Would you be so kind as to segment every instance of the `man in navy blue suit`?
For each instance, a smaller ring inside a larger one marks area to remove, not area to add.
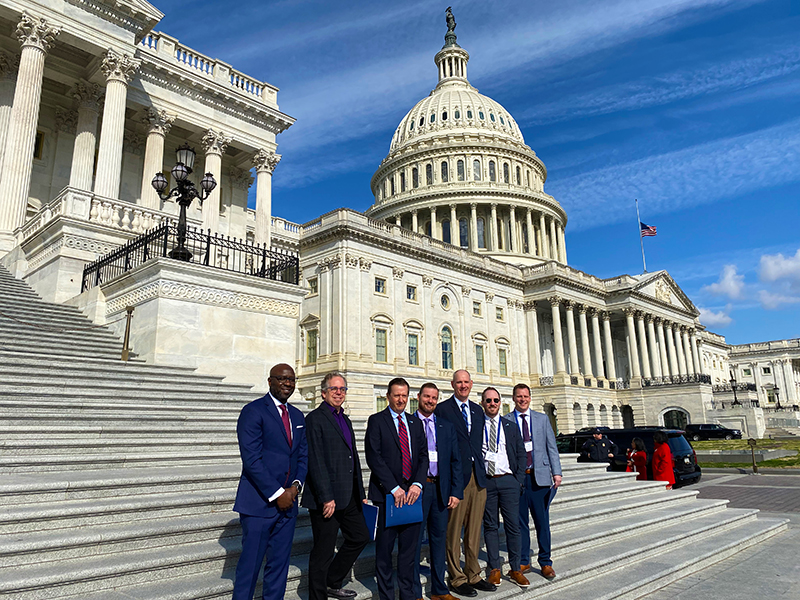
[[[279,600],[284,597],[293,537],[298,510],[297,498],[302,489],[307,473],[307,447],[303,413],[286,402],[295,390],[296,377],[293,370],[287,363],[272,367],[268,381],[270,390],[268,394],[248,404],[242,409],[237,424],[237,434],[243,467],[234,508],[239,513],[242,530],[242,552],[237,563],[232,600],[252,600],[260,567],[266,556],[262,589],[262,600]]]
[[[431,600],[456,600],[448,591],[445,579],[446,555],[446,536],[448,520],[448,509],[454,509],[463,497],[462,470],[461,462],[455,430],[450,422],[435,417],[434,411],[438,403],[439,391],[434,383],[424,383],[419,392],[417,416],[422,422],[427,444],[429,461],[428,475],[423,490],[423,526],[420,530],[415,562],[415,598],[422,598],[422,588],[419,576],[419,564],[424,526],[427,524],[431,570]]]
[[[419,418],[404,412],[408,399],[409,385],[403,378],[396,378],[389,382],[387,394],[388,408],[369,417],[365,440],[365,452],[367,463],[371,470],[368,494],[369,499],[380,508],[375,554],[376,558],[376,576],[380,600],[394,600],[392,554],[396,540],[398,545],[397,572],[400,595],[400,600],[414,600],[414,562],[421,523],[385,527],[386,501],[387,494],[393,496],[395,506],[399,507],[419,501],[428,470],[428,453],[426,439]]]

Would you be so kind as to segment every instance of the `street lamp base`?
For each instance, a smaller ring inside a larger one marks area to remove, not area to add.
[[[193,254],[185,248],[178,247],[173,249],[169,254],[170,258],[187,262],[191,261]]]

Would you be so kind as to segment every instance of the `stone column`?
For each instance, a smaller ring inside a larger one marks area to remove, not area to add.
[[[449,204],[450,212],[450,224],[451,240],[451,244],[460,247],[460,239],[459,230],[456,211],[456,204]]]
[[[693,327],[690,331],[690,342],[692,351],[692,355],[695,366],[695,369],[698,374],[704,374],[704,370],[698,346],[696,334],[696,331]]]
[[[548,299],[551,305],[552,317],[553,322],[554,340],[555,366],[556,374],[565,374],[566,370],[563,343],[563,337],[560,316],[560,305],[561,299],[557,296],[553,296]]]
[[[538,315],[535,301],[528,301],[524,305],[528,334],[529,364],[530,375],[535,386],[539,384],[538,376],[542,373],[541,364],[538,323]]]
[[[660,317],[656,317],[655,320],[659,345],[660,358],[662,377],[669,377],[671,373],[670,365],[668,360],[667,349],[664,332],[664,320]]]
[[[256,220],[254,234],[254,242],[270,249],[271,243],[271,184],[273,172],[281,159],[281,155],[277,154],[270,150],[260,149],[254,155],[252,161],[256,171]]]
[[[509,210],[509,229],[510,245],[510,249],[512,253],[518,253],[517,227],[515,211],[515,207],[511,206]]]
[[[664,325],[666,329],[665,335],[667,343],[669,357],[670,373],[673,377],[679,376],[680,372],[678,360],[674,340],[674,336],[672,330],[674,324],[665,321]]]
[[[603,329],[606,358],[606,369],[608,379],[615,382],[617,378],[615,366],[615,361],[610,324],[610,314],[604,311],[600,314],[603,321]]]
[[[578,358],[576,334],[574,319],[574,301],[566,300],[565,303],[568,342],[570,361],[570,373],[573,375],[580,375],[580,368],[578,362]]]
[[[690,375],[697,373],[694,366],[693,360],[689,338],[688,328],[684,326],[681,329],[683,341],[683,348],[687,370],[687,374]]]
[[[596,309],[592,309],[591,313],[592,329],[592,333],[596,371],[596,376],[599,378],[605,378],[605,371],[603,366],[602,343],[599,321],[599,311]]]
[[[561,261],[565,264],[567,264],[567,257],[565,241],[564,227],[560,225],[558,230],[559,234],[559,239],[561,254]]]
[[[412,229],[415,233],[419,233],[418,228],[419,230],[418,217],[418,209],[417,211],[416,209],[411,211],[412,219]]]
[[[632,377],[637,378],[641,377],[638,351],[634,321],[634,310],[630,308],[625,308],[623,311],[626,317],[626,321],[629,346],[629,356],[632,372]]]
[[[526,209],[526,222],[528,234],[528,247],[529,249],[528,254],[533,255],[537,255],[537,248],[536,235],[533,224],[532,219],[532,213],[531,209]]]
[[[644,316],[642,312],[637,311],[635,315],[637,327],[638,339],[640,344],[641,352],[642,369],[644,378],[649,379],[653,376],[650,367],[650,357],[647,346],[647,339],[645,331]]]
[[[94,190],[97,195],[109,198],[118,199],[121,176],[125,115],[128,85],[142,62],[127,55],[121,55],[112,50],[108,50],[101,64],[101,68],[107,80],[105,102],[103,112]]]
[[[540,255],[544,258],[550,258],[548,241],[547,238],[545,217],[544,213],[540,213],[539,218],[540,250]]]
[[[79,81],[73,94],[78,106],[77,118],[76,135],[74,142],[69,186],[80,190],[91,191],[93,177],[95,153],[97,141],[97,124],[99,113],[99,105],[103,90],[96,84]]]
[[[558,246],[555,225],[555,218],[550,217],[550,237],[551,247],[550,254],[551,258],[555,260],[559,260]]]
[[[471,249],[476,252],[479,247],[478,241],[477,222],[477,203],[471,203],[470,206],[471,213],[470,216],[470,237]]]
[[[143,121],[148,128],[146,143],[140,201],[141,205],[148,208],[159,210],[161,206],[161,200],[158,194],[152,187],[151,182],[156,173],[161,172],[163,168],[165,138],[177,116],[170,115],[164,110],[160,111],[152,107],[148,107]]]
[[[783,371],[787,402],[791,404],[796,404],[798,399],[797,396],[797,391],[794,376],[792,358],[782,360]]]
[[[656,342],[656,336],[654,324],[654,317],[648,313],[645,317],[647,328],[647,337],[649,344],[650,356],[652,363],[653,376],[660,378],[662,377],[661,362],[659,352],[659,348]]]
[[[36,19],[24,11],[14,33],[22,46],[19,68],[6,138],[5,151],[1,170],[0,233],[9,237],[7,241],[0,240],[0,250],[10,250],[13,245],[11,235],[16,228],[24,225],[30,188],[36,132],[39,114],[45,58],[61,28],[50,26],[45,19]]]
[[[436,237],[437,232],[437,217],[436,208],[432,207],[430,210],[431,230],[431,237],[435,239],[440,239]]]
[[[672,333],[674,337],[675,351],[676,351],[678,367],[678,372],[683,376],[687,375],[685,357],[683,353],[683,347],[680,332],[680,325],[676,323],[672,323]]]
[[[492,202],[491,207],[491,252],[498,252],[498,242],[497,219],[497,204]]]
[[[399,226],[397,227],[401,226],[402,220],[400,215],[395,215],[394,217],[395,225]]]
[[[218,232],[219,223],[221,178],[222,164],[222,156],[232,139],[221,132],[217,132],[212,129],[208,129],[201,142],[203,148],[205,152],[205,161],[204,170],[213,174],[218,184],[205,201],[202,208],[202,230],[207,231]]]
[[[0,167],[2,165],[8,130],[10,122],[10,118],[15,92],[16,79],[19,65],[19,55],[10,56],[0,52]]]
[[[766,402],[767,398],[762,390],[761,377],[761,373],[758,361],[749,363],[754,377],[754,381],[756,388],[757,398],[761,404]]]
[[[584,375],[591,377],[593,376],[591,353],[586,313],[589,307],[585,305],[580,305],[578,310],[579,316],[579,325],[580,329],[582,346]]]

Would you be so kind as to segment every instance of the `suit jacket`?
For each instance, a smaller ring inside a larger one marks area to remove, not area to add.
[[[288,486],[297,479],[304,484],[307,472],[307,445],[303,413],[287,403],[292,429],[292,446],[289,445],[282,419],[271,395],[267,394],[243,407],[237,423],[237,434],[242,462],[242,470],[233,511],[252,516],[269,517],[276,516],[279,512],[275,502],[268,499],[280,489]],[[290,516],[297,515],[297,502],[289,511]]]
[[[520,432],[513,421],[508,421],[507,418],[501,417],[498,421],[502,427],[505,438],[505,447],[508,458],[509,466],[514,476],[518,481],[520,486],[524,485],[525,472],[526,468],[526,453]]]
[[[393,421],[393,413],[388,406],[386,409],[369,417],[367,426],[365,442],[365,452],[367,463],[371,471],[369,483],[368,498],[374,503],[385,503],[386,495],[398,486],[407,491],[410,484],[416,482],[424,486],[428,470],[428,457],[427,444],[421,421],[416,416],[406,413],[412,464],[410,483],[406,485],[402,476],[402,456],[398,432]]]
[[[452,396],[446,401],[439,403],[435,411],[437,417],[450,422],[456,431],[462,466],[462,480],[464,488],[469,483],[471,475],[475,473],[477,486],[481,488],[486,488],[486,471],[482,453],[483,422],[485,418],[483,409],[477,404],[473,402],[468,402],[472,423],[472,430],[468,431],[457,400]]]
[[[554,433],[548,417],[544,414],[530,410],[531,420],[531,438],[533,442],[533,479],[538,486],[552,486],[552,475],[562,475],[561,466]],[[504,417],[514,424],[520,431],[521,422],[517,425],[517,414],[515,410]]]
[[[463,481],[462,462],[455,429],[450,422],[437,417],[435,430],[438,459],[438,482],[437,489],[440,501],[446,506],[451,496],[462,499],[464,486]],[[421,422],[424,434],[424,423]]]
[[[327,403],[323,403],[305,417],[306,433],[308,441],[308,476],[301,505],[310,509],[322,509],[324,503],[334,500],[336,504],[336,509],[344,509],[349,503],[354,492],[359,502],[365,499],[360,462],[356,446],[356,440],[350,419],[344,414],[344,419],[350,431],[353,450],[348,447],[341,429]]]

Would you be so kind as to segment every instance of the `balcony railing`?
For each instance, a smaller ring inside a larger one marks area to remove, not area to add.
[[[191,263],[225,270],[257,277],[297,284],[299,275],[299,259],[297,253],[277,248],[270,249],[218,234],[187,228],[185,246],[192,256]],[[97,286],[137,267],[154,258],[168,257],[171,251],[178,246],[178,227],[166,224],[133,239],[114,251],[85,266],[82,281],[82,291]]]
[[[683,384],[700,383],[711,384],[711,376],[703,374],[698,374],[694,374],[644,378],[642,380],[643,387],[648,387]]]
[[[757,386],[753,383],[736,383],[736,391],[748,391],[757,392]],[[712,390],[714,393],[721,392],[729,392],[733,391],[730,382],[725,384],[718,384],[713,386]]]

